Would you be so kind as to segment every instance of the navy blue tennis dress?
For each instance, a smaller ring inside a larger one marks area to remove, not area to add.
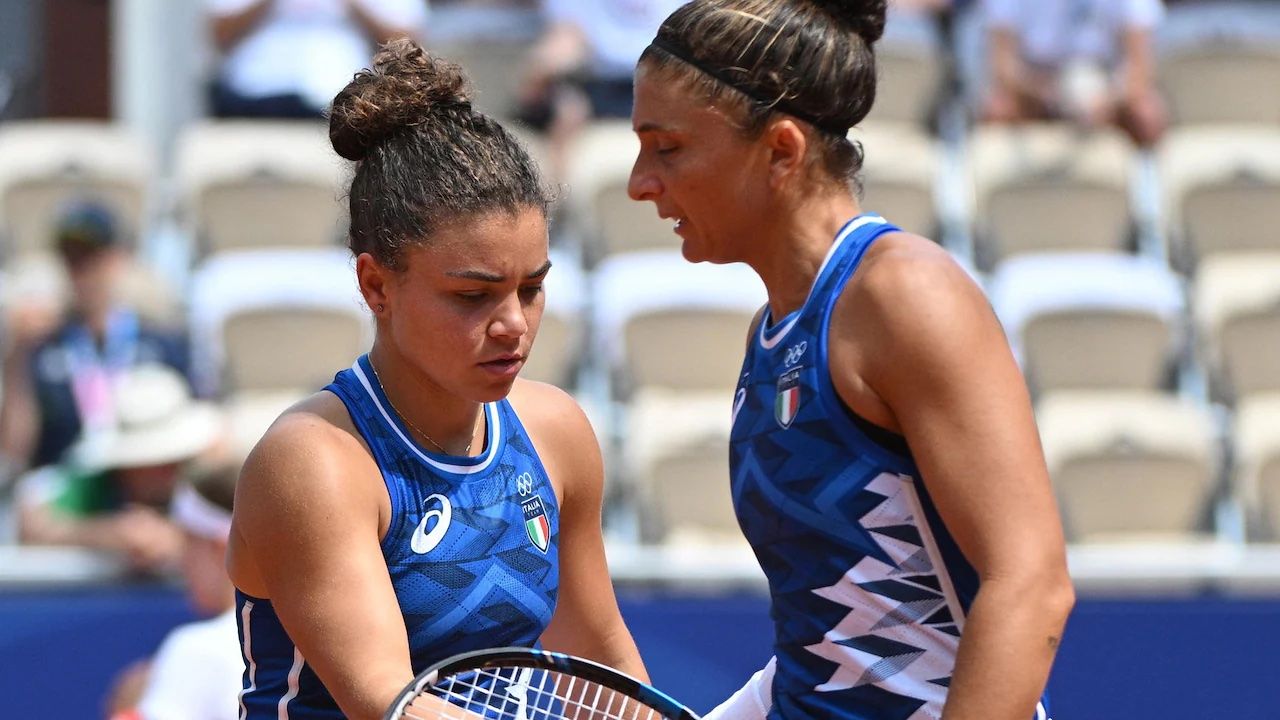
[[[874,239],[900,229],[871,214],[850,221],[838,235],[802,308],[778,320],[766,313],[749,345],[735,399],[731,446],[732,493],[737,517],[765,572],[771,592],[777,662],[769,720],[933,720],[941,716],[966,613],[978,589],[978,576],[940,520],[903,438],[871,424],[852,413],[838,397],[827,365],[830,316],[841,292]],[[1044,720],[1044,701],[1037,717]]]
[[[462,458],[431,453],[417,445],[387,399],[365,355],[326,388],[343,400],[355,425],[371,449],[390,495],[392,518],[381,547],[407,629],[414,673],[456,653],[496,646],[535,646],[555,610],[559,581],[557,553],[559,510],[554,490],[526,432],[507,399],[484,405],[487,444],[481,456]],[[341,711],[282,627],[269,600],[251,597],[237,590],[238,623],[245,662],[241,717],[247,720],[343,718]]]

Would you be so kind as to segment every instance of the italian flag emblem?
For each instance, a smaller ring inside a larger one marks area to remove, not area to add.
[[[789,427],[798,413],[801,398],[800,375],[800,367],[786,372],[778,378],[777,393],[775,400],[775,417],[780,426],[785,429]]]
[[[522,503],[522,509],[525,520],[525,529],[532,544],[545,554],[548,550],[550,539],[550,526],[540,496],[536,495]]]

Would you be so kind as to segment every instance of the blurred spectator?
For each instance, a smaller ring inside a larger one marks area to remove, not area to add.
[[[67,315],[59,320],[42,308],[16,308],[10,316],[9,340],[4,367],[4,391],[0,406],[0,453],[11,476],[28,468],[58,462],[63,454],[84,432],[111,426],[114,422],[114,400],[110,391],[113,380],[130,367],[145,363],[163,363],[188,376],[189,354],[185,338],[179,333],[151,326],[119,302],[120,286],[131,258],[124,235],[110,211],[97,203],[83,202],[70,207],[56,224],[54,243],[70,280],[71,296]]]
[[[990,122],[1014,122],[1044,120],[1071,120],[1089,128],[1113,124],[1126,132],[1138,145],[1149,147],[1159,140],[1167,124],[1167,114],[1155,86],[1153,34],[1164,14],[1160,0],[1042,0],[1033,3],[1020,0],[983,0],[989,34],[989,84],[983,115]]]
[[[19,539],[28,544],[70,545],[118,552],[135,570],[151,572],[175,567],[182,549],[182,534],[166,515],[177,480],[185,465],[213,448],[221,438],[221,418],[214,406],[192,400],[185,379],[162,364],[135,367],[118,378],[113,389],[117,399],[115,426],[89,433],[71,449],[65,462],[35,470],[19,479],[16,497]]]
[[[239,645],[234,608],[234,591],[225,569],[225,557],[231,525],[231,513],[239,465],[223,463],[200,474],[178,488],[171,507],[171,519],[183,530],[183,572],[188,598],[197,614],[207,619],[180,626],[169,633],[143,672],[136,704],[123,701],[131,683],[139,681],[137,670],[129,669],[115,695],[120,699],[113,717],[122,720],[233,720],[239,716],[238,698],[244,667]]]
[[[332,98],[358,70],[370,64],[374,45],[402,36],[421,37],[426,25],[428,0],[205,0],[215,45],[222,54],[221,65],[211,88],[211,114],[217,117],[296,118],[319,118]]]
[[[432,0],[428,38],[431,43],[447,43],[477,39],[487,39],[529,41],[540,35],[541,27],[541,0]],[[511,112],[510,107],[500,109],[504,112]]]
[[[663,21],[688,0],[545,0],[546,29],[532,51],[526,69],[519,118],[533,127],[548,132],[553,173],[562,179],[567,146],[589,120],[599,118],[630,118],[632,99],[632,78],[637,61]]]

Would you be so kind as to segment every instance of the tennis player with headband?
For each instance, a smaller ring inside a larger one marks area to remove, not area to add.
[[[711,717],[781,720],[1043,720],[1048,714],[1044,688],[1073,598],[1060,526],[1027,391],[1004,334],[980,290],[942,248],[862,209],[855,188],[863,153],[846,136],[872,109],[877,82],[874,44],[884,31],[886,0],[694,0],[669,16],[637,66],[633,121],[641,146],[629,184],[633,199],[654,202],[661,216],[674,219],[689,261],[745,262],[761,276],[769,299],[749,331],[730,442],[732,492],[739,521],[770,582],[776,658]]]
[[[247,460],[237,491],[228,567],[237,589],[237,614],[245,666],[242,719],[380,718],[415,673],[456,653],[491,647],[536,645],[592,659],[643,679],[646,673],[616,605],[601,539],[602,466],[598,443],[580,407],[559,389],[516,379],[537,333],[544,303],[542,284],[548,270],[547,194],[528,155],[501,125],[472,108],[461,71],[406,40],[390,44],[333,100],[329,135],[336,152],[356,164],[349,194],[350,235],[356,278],[377,325],[373,348],[324,390],[287,411],[267,432]],[[520,692],[515,684],[490,689],[499,695]]]

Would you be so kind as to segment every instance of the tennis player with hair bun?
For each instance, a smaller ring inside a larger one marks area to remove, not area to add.
[[[854,189],[863,154],[846,136],[871,110],[876,90],[875,43],[884,31],[886,0],[693,0],[667,18],[637,67],[633,121],[641,146],[630,181],[632,198],[655,203],[660,216],[674,219],[687,260],[747,263],[761,276],[769,299],[752,325],[736,398],[730,450],[733,498],[739,521],[769,580],[775,629],[775,659],[711,717],[781,720],[1044,720],[1048,714],[1044,688],[1074,596],[1066,565],[1063,536],[1026,388],[1002,330],[980,290],[942,248],[862,209]]]
[[[542,646],[595,660],[643,679],[647,675],[616,605],[601,539],[602,465],[597,441],[581,409],[563,391],[517,378],[537,332],[544,304],[542,284],[548,270],[547,194],[527,153],[499,124],[472,108],[459,67],[435,59],[409,41],[396,41],[379,51],[372,70],[361,72],[333,101],[329,135],[337,153],[356,163],[350,190],[350,241],[359,287],[377,323],[374,347],[326,388],[280,416],[250,455],[238,485],[228,566],[237,590],[237,616],[245,665],[242,719],[380,718],[415,672],[459,652],[498,646]],[[519,692],[515,683],[489,689],[500,695]]]

